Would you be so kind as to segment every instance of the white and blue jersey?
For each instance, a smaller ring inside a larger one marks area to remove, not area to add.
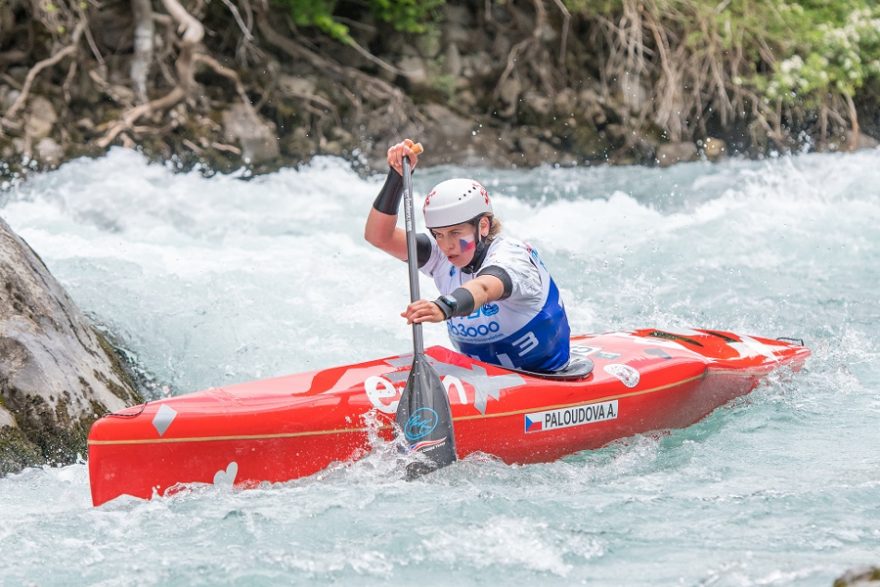
[[[432,238],[430,256],[419,270],[433,278],[441,294],[446,295],[483,273],[491,274],[490,266],[503,269],[511,279],[511,289],[507,297],[487,304],[465,317],[454,317],[447,321],[450,338],[459,351],[473,358],[511,368],[542,372],[552,372],[563,368],[568,364],[570,330],[563,304],[557,287],[536,251],[526,243],[498,235],[490,244],[479,270],[472,274],[464,273],[449,261]]]

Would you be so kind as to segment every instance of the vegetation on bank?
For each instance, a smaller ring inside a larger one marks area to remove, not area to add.
[[[880,7],[868,0],[551,0],[467,2],[436,0],[125,0],[4,0],[0,5],[0,149],[7,176],[15,173],[23,157],[51,164],[79,154],[97,154],[114,144],[139,147],[155,158],[225,170],[250,162],[257,171],[308,159],[312,154],[357,154],[378,162],[387,143],[404,134],[431,137],[433,160],[466,162],[476,151],[490,163],[654,162],[663,144],[723,139],[732,150],[753,154],[798,148],[806,141],[821,149],[854,147],[862,132],[876,135],[880,70]]]

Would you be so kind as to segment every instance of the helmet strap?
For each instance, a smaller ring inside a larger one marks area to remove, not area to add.
[[[473,257],[470,263],[461,269],[462,273],[471,274],[475,273],[479,270],[491,244],[491,239],[487,237],[485,239],[481,234],[480,225],[480,221],[483,217],[482,214],[472,221],[476,231],[475,240],[476,243]],[[488,218],[488,220],[491,230],[491,218]]]

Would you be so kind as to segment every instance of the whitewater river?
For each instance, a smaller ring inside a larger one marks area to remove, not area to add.
[[[149,502],[123,498],[96,509],[90,503],[87,464],[29,470],[0,480],[0,584],[7,585],[643,585],[828,585],[847,569],[880,561],[880,150],[846,155],[807,155],[756,162],[695,163],[661,169],[615,168],[508,170],[433,168],[416,173],[416,196],[441,179],[465,173],[486,182],[507,231],[537,246],[564,294],[574,333],[650,327],[708,327],[768,336],[802,336],[814,353],[805,371],[789,380],[777,378],[687,429],[636,437],[548,464],[512,467],[485,459],[466,460],[420,482],[404,483],[392,452],[381,450],[356,464],[341,464],[318,476],[244,492],[209,488]],[[0,193],[0,213],[36,250],[86,313],[116,336],[153,380],[145,394],[154,397],[409,352],[410,331],[398,315],[408,299],[406,267],[363,242],[363,222],[383,177],[361,178],[340,160],[320,160],[305,168],[252,179],[173,173],[130,152],[117,149],[101,160],[80,160]],[[427,327],[427,344],[447,344],[444,327]],[[424,296],[436,295],[432,282],[422,280]]]

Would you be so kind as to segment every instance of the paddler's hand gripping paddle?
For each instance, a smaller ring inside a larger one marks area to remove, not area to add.
[[[396,421],[409,452],[418,452],[426,457],[410,464],[407,468],[407,479],[411,479],[448,465],[456,460],[452,416],[447,394],[438,374],[429,363],[425,355],[421,323],[413,323],[414,358],[410,374],[397,409]],[[416,243],[414,223],[411,166],[408,157],[403,157],[403,170],[404,202],[410,295],[411,303],[420,299]],[[424,150],[418,142],[410,148],[417,154]]]

